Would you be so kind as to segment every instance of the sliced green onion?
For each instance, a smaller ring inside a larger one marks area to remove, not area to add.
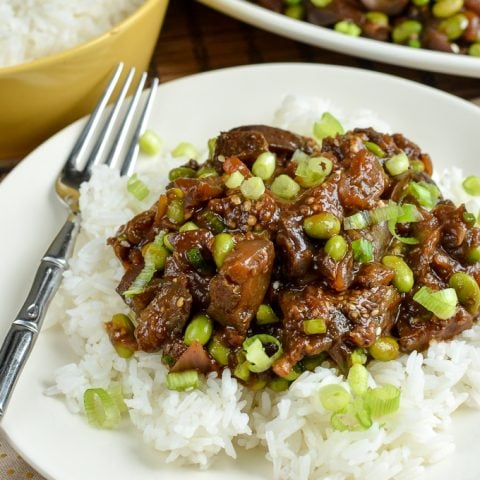
[[[180,391],[184,391],[198,388],[200,384],[199,373],[195,370],[188,370],[180,372],[169,372],[166,377],[167,384],[167,388],[171,390]]]
[[[124,397],[121,385],[117,384],[118,385],[114,385],[109,388],[108,393],[115,403],[121,414],[127,412],[128,408],[124,400]]]
[[[199,169],[196,176],[200,179],[210,177],[214,177],[218,176],[218,172],[212,167],[207,166],[203,166],[203,167]]]
[[[367,392],[368,384],[368,371],[361,363],[357,363],[352,365],[349,371],[347,379],[349,384],[352,391],[355,395],[363,395]]]
[[[419,240],[413,237],[402,237],[397,234],[396,229],[396,223],[410,223],[419,221],[423,219],[423,217],[414,204],[404,204],[400,207],[402,208],[402,213],[398,218],[389,220],[387,224],[389,231],[393,237],[402,243],[411,245],[418,244]]]
[[[161,139],[157,134],[157,133],[149,129],[148,129],[139,137],[139,147],[142,152],[152,156],[158,153],[162,149],[163,143]]]
[[[240,187],[240,190],[244,197],[251,200],[256,200],[260,198],[264,194],[265,190],[265,186],[262,179],[259,177],[251,177],[243,182]]]
[[[299,184],[286,174],[282,174],[277,177],[273,181],[270,188],[273,193],[284,199],[288,200],[292,199],[296,197],[300,190]]]
[[[192,168],[186,167],[178,167],[171,170],[170,169],[169,176],[169,181],[173,181],[179,178],[192,178],[196,177],[196,172]]]
[[[408,188],[407,192],[414,197],[421,206],[427,209],[431,209],[436,205],[441,194],[437,187],[433,184],[422,181],[418,182],[410,182]]]
[[[208,346],[208,350],[210,354],[219,364],[223,366],[227,366],[228,364],[230,349],[221,342],[217,337],[213,337],[213,339],[209,342]]]
[[[437,291],[432,290],[424,285],[414,295],[413,300],[415,301],[431,312],[437,317],[444,320],[448,319],[455,314],[458,300],[456,292],[454,288],[449,288]]]
[[[298,149],[293,155],[291,160],[297,162],[297,167],[295,172],[297,181],[302,187],[307,188],[313,187],[319,185],[324,182],[333,169],[333,163],[329,158],[323,157],[310,157]]]
[[[274,323],[278,322],[279,320],[277,316],[273,310],[272,307],[266,304],[261,304],[258,309],[256,316],[256,320],[258,325],[262,325]]]
[[[220,233],[226,230],[226,226],[220,216],[208,210],[204,210],[200,215],[200,217],[206,225],[209,230],[215,235]]]
[[[319,353],[321,354],[311,356],[307,356],[303,358],[302,362],[305,369],[309,371],[313,371],[325,361],[328,355],[324,352]]]
[[[464,189],[469,195],[476,196],[480,196],[480,177],[476,176],[470,176],[466,177],[462,184],[462,185]]]
[[[124,297],[129,298],[133,297],[135,295],[142,293],[147,284],[151,281],[156,271],[164,267],[166,258],[168,256],[168,252],[163,245],[165,234],[162,230],[155,238],[154,241],[150,244],[146,250],[144,258],[144,266],[138,275],[127,290],[123,293]]]
[[[388,160],[384,163],[387,170],[390,175],[395,176],[399,175],[407,171],[410,165],[410,163],[407,155],[402,151],[401,153],[394,155]]]
[[[345,218],[343,223],[345,230],[362,229],[373,224],[376,224],[393,219],[397,219],[403,212],[402,207],[392,202],[385,206],[376,208],[372,210],[366,210],[360,211],[350,216]]]
[[[371,389],[369,389],[365,395],[364,400],[367,407],[370,410],[372,417],[381,417],[393,413],[399,409],[400,403],[400,396],[401,394],[400,389],[390,384],[385,384],[385,385]]]
[[[362,395],[354,399],[351,410],[356,419],[360,423],[361,428],[366,429],[370,428],[373,423],[371,414],[369,408],[368,408],[362,394]]]
[[[134,196],[137,200],[142,201],[148,196],[150,192],[148,187],[143,181],[139,179],[137,174],[135,173],[128,179],[127,184],[127,191]]]
[[[352,399],[350,394],[343,386],[336,384],[330,384],[322,387],[319,391],[319,398],[322,405],[326,410],[334,412],[340,412],[344,410],[348,405]]]
[[[255,176],[259,177],[263,180],[268,180],[273,174],[275,170],[276,166],[276,156],[274,153],[267,151],[259,155],[255,161],[252,166],[252,172]]]
[[[184,200],[181,198],[174,198],[169,201],[167,206],[166,215],[169,220],[173,223],[178,224],[182,224],[184,220]]]
[[[259,334],[247,338],[243,343],[243,348],[245,352],[246,358],[250,364],[249,366],[249,370],[256,373],[264,372],[270,368],[273,364],[283,353],[283,349],[279,340],[271,335],[263,334]],[[276,351],[271,357],[266,353],[264,345],[271,344],[276,347]]]
[[[218,138],[214,137],[208,140],[208,144],[209,158],[213,158],[214,153],[215,151],[217,139]]]
[[[384,150],[377,144],[373,142],[369,141],[367,141],[363,143],[367,149],[368,150],[375,155],[380,158],[384,158],[386,154]]]
[[[365,350],[362,348],[357,348],[352,352],[350,356],[350,360],[352,365],[359,364],[365,364],[367,361],[367,356]]]
[[[241,363],[238,364],[235,368],[233,373],[235,377],[246,382],[247,382],[250,376],[251,371],[250,370],[250,363],[246,360]]]
[[[271,389],[275,392],[278,393],[288,390],[290,383],[289,381],[284,378],[280,377],[275,377],[269,381],[268,386]]]
[[[189,221],[184,224],[179,228],[179,232],[183,232],[190,231],[198,230],[200,228],[193,222]]]
[[[295,364],[288,374],[285,376],[281,378],[283,378],[291,382],[295,380],[300,377],[304,370],[302,365],[299,361],[299,363]]]
[[[180,157],[184,156],[190,159],[198,159],[199,155],[199,153],[195,146],[190,143],[186,142],[181,142],[173,149],[171,153],[173,157]]]
[[[313,130],[313,134],[318,140],[322,140],[327,137],[333,137],[339,134],[344,134],[344,129],[340,122],[331,114],[329,112],[325,112],[321,117],[320,121],[314,123]]]
[[[373,246],[371,242],[364,238],[359,238],[361,239],[354,240],[351,244],[354,257],[354,260],[361,263],[366,263],[370,262],[374,259],[373,250]]]
[[[236,171],[227,177],[227,178],[225,182],[226,187],[230,189],[234,189],[240,187],[244,180],[245,179],[242,173],[238,171]]]
[[[308,335],[317,334],[322,334],[326,333],[327,329],[325,319],[319,318],[316,318],[303,321],[303,328],[304,332]]]
[[[121,419],[121,413],[117,403],[105,389],[101,388],[90,388],[85,391],[83,399],[84,407],[87,419],[90,424],[99,428],[112,428],[118,425]]]
[[[198,247],[193,247],[186,251],[185,255],[188,261],[197,271],[201,272],[206,270],[208,266],[201,252]]]

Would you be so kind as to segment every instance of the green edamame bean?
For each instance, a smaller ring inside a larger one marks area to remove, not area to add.
[[[410,40],[419,38],[418,36],[422,30],[422,25],[420,22],[413,20],[405,20],[394,28],[392,32],[392,38],[395,43],[402,44],[406,43]]]
[[[440,18],[445,18],[450,17],[458,12],[462,9],[464,2],[463,0],[438,0],[432,7],[432,12],[435,17]]]
[[[452,275],[449,280],[449,286],[455,289],[459,301],[469,313],[474,314],[478,313],[480,306],[480,288],[476,281],[472,276],[462,272],[457,272]]]
[[[195,316],[187,326],[184,336],[184,343],[190,346],[194,341],[197,341],[204,345],[208,342],[212,334],[213,328],[213,322],[207,315],[201,314]]]
[[[397,359],[400,353],[399,345],[396,339],[390,336],[386,336],[377,338],[373,345],[369,346],[369,352],[372,357],[377,360],[382,361],[387,361]]]
[[[468,54],[472,56],[480,57],[480,43],[474,43],[469,47],[468,52]]]
[[[438,27],[440,31],[444,33],[448,38],[449,40],[453,40],[457,39],[461,36],[468,26],[469,22],[467,17],[461,13],[460,13],[447,18],[441,22]]]
[[[467,255],[467,261],[470,263],[475,263],[479,261],[480,261],[480,246],[477,246],[470,249]]]
[[[303,223],[303,227],[305,231],[310,237],[318,239],[328,239],[339,233],[341,228],[340,220],[334,215],[328,212],[324,212],[305,218]]]
[[[324,247],[325,252],[335,261],[340,261],[345,255],[347,253],[348,245],[346,241],[343,236],[339,235],[335,235],[329,239],[328,239]]]
[[[395,276],[393,282],[394,286],[401,292],[406,292],[410,291],[413,286],[414,282],[414,278],[412,270],[410,268],[401,257],[395,256],[384,256],[382,259],[382,263],[386,266],[394,270]]]
[[[387,27],[389,24],[389,19],[387,15],[385,13],[376,11],[370,11],[365,14],[366,19],[370,22],[376,25]]]
[[[350,20],[341,20],[334,25],[334,30],[340,33],[346,34],[347,35],[356,37],[361,35],[362,31],[361,27],[356,24]]]
[[[231,234],[227,233],[221,233],[214,236],[213,251],[213,257],[216,264],[219,269],[222,265],[226,257],[233,249],[235,245],[234,239]]]

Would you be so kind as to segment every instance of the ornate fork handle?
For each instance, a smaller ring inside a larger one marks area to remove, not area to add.
[[[68,260],[72,252],[79,229],[79,215],[71,214],[42,258],[29,293],[16,318],[11,325],[0,350],[0,418],[3,416],[17,380],[22,369],[31,352],[43,322],[49,304],[61,284],[63,272],[68,268]]]

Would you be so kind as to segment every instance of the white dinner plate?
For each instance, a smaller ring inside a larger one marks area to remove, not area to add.
[[[360,37],[354,37],[339,33],[327,28],[291,18],[256,5],[247,0],[199,0],[200,2],[225,14],[276,34],[316,46],[342,53],[357,56],[368,59],[407,67],[442,73],[480,78],[480,59],[468,56],[407,47]]]
[[[478,135],[480,123],[480,109],[460,99],[421,85],[381,74],[348,68],[305,64],[273,64],[215,71],[171,82],[160,87],[149,126],[168,140],[168,148],[185,139],[200,145],[220,131],[243,124],[269,122],[286,94],[326,97],[345,111],[356,111],[368,107],[393,128],[420,144],[432,156],[436,166],[461,165],[469,172],[478,174]],[[11,443],[25,459],[50,480],[93,480],[110,478],[117,480],[189,479],[194,480],[256,480],[271,478],[271,469],[261,451],[241,452],[237,461],[221,456],[210,471],[201,471],[193,467],[179,467],[163,465],[153,450],[143,445],[140,434],[132,428],[125,427],[112,431],[102,431],[89,427],[82,416],[71,414],[61,399],[44,395],[45,388],[52,384],[54,368],[75,360],[61,331],[50,329],[41,333],[32,355],[21,377],[1,427]],[[41,256],[64,219],[66,214],[54,196],[54,180],[82,124],[80,120],[51,138],[25,159],[0,185],[0,339],[4,337],[7,328],[23,301]],[[480,412],[465,411],[456,413],[452,427],[457,447],[456,453],[444,462],[430,469],[428,478],[470,480],[480,479],[480,459],[476,437],[480,420]]]

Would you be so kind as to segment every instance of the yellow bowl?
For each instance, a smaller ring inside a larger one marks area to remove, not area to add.
[[[47,138],[60,129],[91,111],[114,68],[119,62],[123,62],[127,67],[134,66],[140,71],[147,70],[163,20],[169,0],[147,0],[143,4],[121,23],[99,37],[78,46],[50,56],[15,66],[0,69],[0,167],[7,167],[12,165]]]

